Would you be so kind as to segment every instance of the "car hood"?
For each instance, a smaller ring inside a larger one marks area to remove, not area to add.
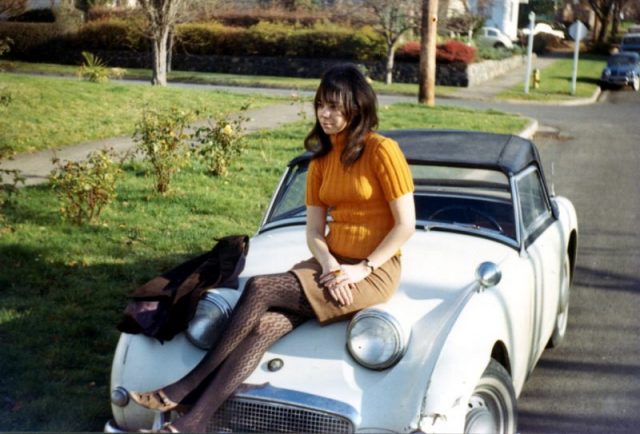
[[[386,408],[405,409],[409,417],[416,414],[426,387],[425,383],[414,379],[416,365],[432,369],[439,353],[439,346],[443,344],[447,320],[455,315],[466,301],[466,296],[477,287],[475,272],[479,264],[485,261],[492,261],[499,264],[518,254],[516,250],[501,243],[478,237],[442,231],[422,231],[416,233],[402,249],[402,276],[400,288],[391,300],[377,307],[392,313],[411,334],[408,351],[396,366],[382,371],[373,371],[362,367],[351,358],[346,348],[346,331],[348,320],[322,326],[316,321],[308,321],[272,346],[263,357],[258,367],[244,383],[262,385],[324,397],[344,403],[367,413],[359,415],[369,424],[384,423]],[[298,261],[310,257],[303,228],[290,227],[267,232],[253,238],[246,266],[241,278],[264,273],[285,271]],[[279,359],[284,362],[281,369],[273,372],[268,369],[269,361]],[[397,394],[386,393],[399,388],[404,391],[399,403]],[[434,360],[425,363],[425,353]],[[409,427],[396,427],[402,431]]]

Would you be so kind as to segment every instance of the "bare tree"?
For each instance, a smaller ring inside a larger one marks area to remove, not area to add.
[[[149,35],[152,41],[153,67],[152,85],[166,86],[167,82],[168,58],[169,49],[172,43],[171,38],[171,34],[179,19],[184,0],[139,0],[140,5],[144,11],[149,23]]]
[[[627,6],[630,2],[630,0],[615,0],[612,13],[612,18],[611,35],[614,36],[619,32],[620,23],[622,18],[621,16]]]
[[[422,0],[420,57],[419,64],[419,90],[418,101],[429,106],[435,106],[436,56],[436,49],[438,10],[438,0]]]
[[[372,15],[376,23],[375,28],[384,38],[386,46],[386,69],[385,80],[386,84],[391,84],[393,77],[394,59],[395,53],[398,43],[404,34],[413,29],[417,28],[418,4],[417,0],[367,0],[364,3]]]
[[[596,15],[597,19],[599,23],[597,36],[596,40],[599,42],[604,42],[606,37],[612,12],[614,8],[614,4],[616,0],[588,0],[589,4]]]

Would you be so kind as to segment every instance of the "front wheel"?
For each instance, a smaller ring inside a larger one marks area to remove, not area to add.
[[[468,404],[468,410],[465,420],[465,434],[498,433],[502,434],[515,433],[517,426],[517,401],[510,376],[503,366],[492,358],[476,386]]]
[[[571,284],[571,268],[569,255],[565,254],[562,270],[562,274],[560,286],[560,299],[553,332],[547,346],[550,348],[556,348],[561,344],[565,337],[568,321]]]

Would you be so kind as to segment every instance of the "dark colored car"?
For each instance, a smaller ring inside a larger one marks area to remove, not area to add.
[[[609,57],[607,65],[604,69],[601,76],[600,83],[601,87],[605,88],[609,86],[631,86],[635,92],[640,89],[640,54],[633,52],[620,52]]]
[[[620,51],[640,53],[640,33],[629,33],[622,37],[620,47]]]

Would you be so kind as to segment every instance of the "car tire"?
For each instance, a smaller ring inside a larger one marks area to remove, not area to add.
[[[499,42],[496,42],[493,46],[494,49],[506,49],[506,47],[503,43]]]
[[[553,332],[547,346],[549,348],[555,348],[559,346],[565,338],[568,321],[570,295],[571,287],[571,268],[569,255],[565,254],[562,270],[561,284],[559,305]]]
[[[632,82],[632,86],[633,90],[637,92],[638,91],[640,90],[640,76],[635,76]]]
[[[465,434],[486,433],[494,433],[507,434],[516,432],[517,424],[517,402],[511,378],[505,368],[492,358],[476,386],[468,404],[468,409],[465,419]]]

